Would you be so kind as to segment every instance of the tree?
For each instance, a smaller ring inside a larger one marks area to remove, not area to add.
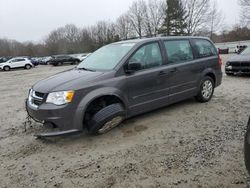
[[[207,18],[210,10],[210,0],[184,0],[185,8],[187,12],[187,19],[186,17],[187,23],[187,34],[190,35],[194,35],[199,32],[199,30],[203,29],[206,25],[208,20]]]
[[[208,12],[208,17],[209,23],[208,23],[210,34],[210,38],[213,39],[213,34],[221,29],[223,24],[222,15],[221,11],[220,11],[216,8],[218,7],[217,5],[217,1],[214,1],[214,2],[211,8],[209,14]]]
[[[141,37],[146,34],[146,31],[145,26],[146,20],[148,16],[147,15],[147,6],[145,2],[146,1],[140,0],[136,0],[138,1],[133,2],[132,6],[130,7],[128,12],[129,20],[130,23],[132,28],[136,33],[139,37],[139,38],[143,38]]]
[[[117,32],[120,38],[123,39],[128,39],[130,35],[131,36],[132,35],[131,24],[130,25],[129,15],[126,13],[122,15],[117,19],[116,23],[117,27]]]
[[[167,35],[183,35],[185,34],[185,30],[187,25],[185,19],[186,21],[185,13],[186,15],[186,12],[184,8],[181,0],[167,0],[167,5],[165,19],[164,24],[163,22],[162,32],[166,32]]]
[[[241,11],[241,15],[243,22],[247,24],[248,26],[250,22],[250,0],[238,0],[242,10]]]
[[[165,11],[166,5],[166,1],[164,0],[149,0],[148,5],[148,15],[151,28],[152,34],[153,36],[157,35],[164,21]]]

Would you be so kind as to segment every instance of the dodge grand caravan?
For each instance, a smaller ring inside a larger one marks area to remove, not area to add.
[[[214,88],[221,84],[222,77],[221,66],[222,62],[213,43],[208,38],[194,37],[164,37],[158,38],[131,40],[119,42],[102,47],[73,69],[55,75],[38,82],[30,89],[28,98],[26,102],[27,111],[30,116],[37,121],[52,124],[60,129],[60,131],[49,133],[42,133],[37,136],[54,136],[81,131],[86,127],[90,134],[103,134],[120,124],[125,119],[146,112],[180,101],[189,98],[194,97],[200,102],[208,102],[213,96]]]

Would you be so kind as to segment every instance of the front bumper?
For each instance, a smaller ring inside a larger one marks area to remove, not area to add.
[[[25,104],[28,115],[33,119],[41,123],[50,123],[57,127],[62,131],[66,133],[68,130],[69,132],[72,130],[76,131],[80,131],[83,129],[82,118],[81,116],[80,118],[80,113],[77,113],[77,110],[69,105],[55,106],[57,105],[42,103],[39,107],[35,108],[32,104],[29,103],[29,100],[26,100]]]
[[[225,72],[228,73],[233,73],[231,74],[235,73],[246,74],[250,74],[250,66],[234,66],[236,67],[232,66],[227,66],[229,67],[225,67]]]

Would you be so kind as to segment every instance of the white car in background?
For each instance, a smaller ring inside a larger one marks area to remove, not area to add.
[[[85,53],[87,54],[82,54],[77,57],[81,62],[87,58],[91,53]]]
[[[21,68],[29,69],[33,67],[33,65],[31,61],[27,58],[17,57],[18,58],[13,58],[4,63],[1,63],[0,66],[0,70],[9,71],[10,69]]]

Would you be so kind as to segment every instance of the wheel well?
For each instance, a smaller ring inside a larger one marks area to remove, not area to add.
[[[91,119],[93,115],[103,108],[107,106],[112,104],[119,103],[123,105],[124,108],[124,104],[123,102],[119,97],[112,95],[104,95],[106,96],[102,96],[95,99],[89,103],[87,108],[86,109],[84,114],[84,118],[83,121],[84,125],[87,125],[87,122]]]
[[[216,83],[216,78],[214,74],[212,73],[208,73],[204,76],[208,76],[212,78],[214,82],[215,85]]]

